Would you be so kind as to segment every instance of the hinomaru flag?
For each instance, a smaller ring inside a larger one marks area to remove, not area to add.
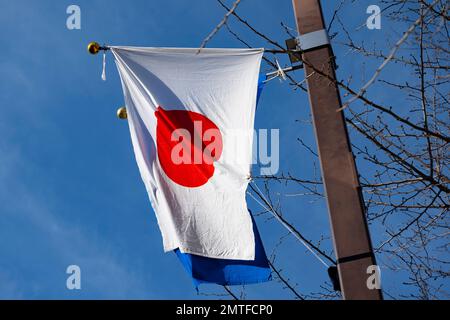
[[[125,98],[132,141],[136,159],[162,234],[165,251],[178,250],[183,253],[218,259],[255,260],[255,236],[252,220],[248,211],[245,198],[251,168],[254,118],[260,64],[263,53],[263,49],[205,49],[165,48],[111,47],[121,77]]]

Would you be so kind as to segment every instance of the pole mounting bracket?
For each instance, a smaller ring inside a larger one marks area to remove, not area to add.
[[[296,37],[297,48],[301,51],[303,52],[312,50],[321,47],[331,44],[329,39],[327,29],[322,29],[316,31],[310,32]]]

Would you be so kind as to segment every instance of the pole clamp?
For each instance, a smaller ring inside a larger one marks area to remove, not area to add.
[[[330,43],[327,31],[325,29],[321,29],[316,31],[307,33],[296,37],[297,47],[300,51],[306,51],[318,48],[327,45],[331,44]]]

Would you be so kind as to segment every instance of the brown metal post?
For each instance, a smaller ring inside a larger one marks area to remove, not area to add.
[[[343,112],[336,111],[342,106],[339,91],[337,85],[327,77],[313,71],[318,70],[334,79],[336,79],[331,46],[326,45],[303,53],[302,57],[305,62],[305,72],[307,79],[309,97],[321,165],[322,174],[330,217],[335,251],[338,263],[338,269],[341,289],[344,299],[359,299],[378,300],[382,299],[381,290],[368,288],[367,281],[370,275],[366,272],[368,267],[376,264],[365,216],[365,209],[354,159],[351,149]],[[302,35],[319,30],[326,29],[319,0],[292,0],[299,34]]]

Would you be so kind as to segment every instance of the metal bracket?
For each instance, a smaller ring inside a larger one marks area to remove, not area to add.
[[[330,266],[327,271],[330,279],[332,283],[334,291],[341,291],[340,283],[339,279],[339,275],[338,270],[336,266]]]
[[[294,65],[296,63],[302,63],[302,60],[301,53],[297,48],[297,42],[295,38],[292,38],[285,40],[285,43],[287,48],[289,52],[288,53],[291,64],[292,65]]]
[[[310,50],[327,45],[331,44],[330,43],[327,31],[324,29],[320,30],[319,30],[301,35],[296,38],[297,46],[298,49],[304,52]]]

